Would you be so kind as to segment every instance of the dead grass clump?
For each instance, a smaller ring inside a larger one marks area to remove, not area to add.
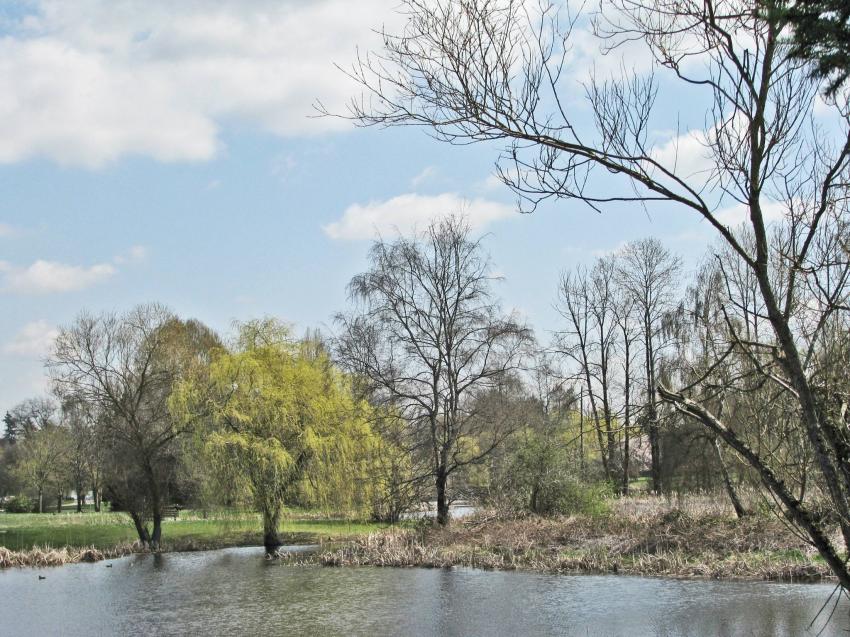
[[[636,507],[604,516],[574,516],[555,518],[498,519],[483,517],[453,524],[446,528],[393,529],[356,539],[336,549],[318,554],[312,561],[331,566],[417,566],[434,567],[467,566],[489,569],[524,569],[553,572],[588,572],[716,578],[752,578],[794,581],[830,578],[829,570],[815,559],[814,552],[775,518],[764,516],[750,516],[738,521],[731,512],[721,512],[707,503],[683,509],[661,507],[654,498],[652,507]]]
[[[4,547],[0,547],[0,568],[21,567],[48,567],[81,562],[93,562],[122,556],[141,551],[142,547],[137,543],[125,543],[103,550],[92,547],[76,548],[72,547],[54,548],[48,546],[44,547],[37,546],[25,551],[12,551]]]

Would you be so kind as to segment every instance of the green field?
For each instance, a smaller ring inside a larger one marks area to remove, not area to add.
[[[25,514],[0,513],[0,545],[13,550],[26,550],[36,546],[61,547],[65,546],[107,548],[137,539],[132,522],[126,513],[65,512],[61,513]],[[177,520],[168,519],[163,522],[163,542],[164,548],[261,544],[261,519],[259,514],[245,511],[223,510],[207,513],[206,517],[199,511],[186,510],[181,512]],[[305,512],[291,511],[279,527],[285,543],[307,543],[320,542],[358,535],[381,529],[385,526],[376,523],[323,517]]]

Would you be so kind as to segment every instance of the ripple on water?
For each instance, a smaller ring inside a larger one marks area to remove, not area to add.
[[[806,628],[834,587],[822,585],[677,580],[615,576],[562,576],[521,572],[493,572],[470,569],[421,569],[331,568],[290,566],[264,559],[262,548],[250,547],[204,552],[130,556],[105,563],[71,565],[46,570],[16,569],[0,572],[0,635],[31,635],[198,634],[208,636],[311,634],[332,635],[660,635],[815,635]],[[847,628],[850,607],[844,602],[823,635],[838,636]]]

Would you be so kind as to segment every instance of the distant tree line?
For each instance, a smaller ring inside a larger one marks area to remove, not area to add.
[[[471,499],[514,515],[604,511],[606,498],[642,490],[658,493],[723,491],[740,517],[748,513],[740,490],[761,490],[764,478],[740,450],[658,393],[659,386],[699,387],[705,404],[722,416],[738,440],[771,464],[772,474],[828,523],[830,492],[817,463],[815,448],[798,427],[791,395],[777,389],[756,280],[721,247],[709,253],[692,278],[683,276],[681,261],[654,238],[632,242],[588,265],[564,273],[554,295],[562,323],[548,343],[540,343],[516,314],[501,309],[487,252],[462,217],[446,217],[418,233],[373,243],[368,269],[350,280],[351,309],[337,316],[337,335],[329,339],[314,331],[298,339],[284,323],[268,318],[239,324],[226,340],[198,321],[181,319],[160,305],[139,306],[123,314],[82,315],[60,331],[46,366],[52,381],[52,396],[22,402],[6,414],[0,494],[30,495],[34,511],[61,510],[63,497],[73,490],[79,512],[91,492],[95,511],[104,500],[131,517],[140,541],[156,549],[162,542],[164,511],[175,504],[200,508],[245,506],[262,514],[264,544],[271,549],[281,544],[278,532],[285,506],[311,507],[392,522],[434,501],[438,523],[449,523],[452,502]],[[848,358],[848,317],[838,310],[824,316],[801,297],[796,314],[820,331],[808,354],[823,386],[823,409],[835,409],[849,382],[842,372]],[[759,356],[739,343],[765,343]]]

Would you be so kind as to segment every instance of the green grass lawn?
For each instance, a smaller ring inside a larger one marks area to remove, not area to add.
[[[0,545],[13,550],[25,550],[35,546],[66,546],[107,548],[125,542],[132,542],[138,538],[129,515],[122,513],[64,513],[24,514],[0,513]],[[261,544],[261,519],[259,514],[245,511],[227,510],[209,512],[206,518],[198,511],[185,510],[181,512],[178,520],[167,519],[163,523],[163,543],[167,547],[169,542],[220,545]],[[279,527],[285,542],[300,543],[317,542],[366,533],[380,529],[383,525],[368,522],[318,517],[316,513],[298,511],[289,513]]]

